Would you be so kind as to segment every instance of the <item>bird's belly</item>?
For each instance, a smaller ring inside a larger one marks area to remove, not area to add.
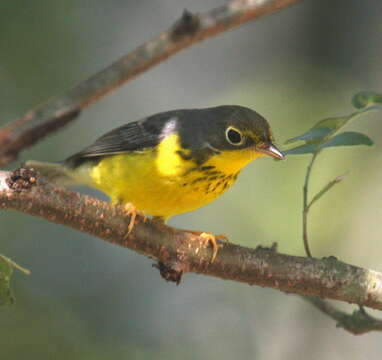
[[[232,185],[236,179],[237,175],[203,171],[199,169],[184,169],[177,173],[163,175],[155,164],[154,155],[149,153],[139,153],[128,155],[116,155],[105,158],[91,170],[92,185],[110,196],[113,202],[128,203],[133,203],[135,207],[149,215],[167,218],[179,214],[197,209],[214,200]]]
[[[206,193],[201,187],[187,186],[182,186],[180,182],[176,180],[170,183],[163,179],[157,179],[157,181],[150,180],[145,183],[146,187],[144,191],[140,190],[140,185],[137,186],[133,183],[129,182],[129,190],[124,193],[123,202],[131,202],[139,209],[150,215],[166,218],[179,214],[194,210],[207,204],[217,198],[222,193],[216,192]]]

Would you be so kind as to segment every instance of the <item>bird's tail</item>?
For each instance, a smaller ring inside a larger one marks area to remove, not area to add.
[[[61,163],[39,162],[41,161],[28,160],[30,161],[26,161],[25,166],[29,168],[32,168],[38,171],[41,176],[48,181],[56,184],[65,186],[72,185],[76,185],[82,183],[78,179],[74,171],[70,168]]]

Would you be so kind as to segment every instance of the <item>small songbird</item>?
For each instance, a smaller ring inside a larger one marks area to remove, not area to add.
[[[234,183],[243,167],[260,156],[267,155],[281,160],[285,157],[274,144],[271,130],[267,121],[255,111],[245,107],[233,105],[226,105],[211,108],[199,109],[185,109],[163,112],[119,127],[107,133],[83,150],[58,163],[49,163],[34,161],[26,161],[26,166],[34,168],[47,180],[60,185],[84,184],[102,191],[110,197],[112,203],[125,205],[128,213],[132,215],[128,231],[132,229],[137,211],[152,216],[156,220],[165,222],[172,216],[191,211],[203,206],[214,200],[221,195]],[[213,246],[213,262],[218,248],[213,234],[201,233]]]

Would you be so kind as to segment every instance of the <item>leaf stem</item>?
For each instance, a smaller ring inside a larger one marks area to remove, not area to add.
[[[348,173],[345,173],[341,175],[332,180],[325,185],[310,201],[307,206],[307,211],[309,211],[312,205],[317,202],[320,198],[334,186],[342,181],[347,174]]]
[[[308,214],[310,206],[309,207],[308,200],[308,194],[309,182],[312,169],[315,161],[319,153],[320,152],[314,152],[310,162],[307,168],[303,189],[303,210],[302,214],[303,226],[303,241],[305,250],[307,257],[312,257],[312,255],[309,247],[308,238]]]

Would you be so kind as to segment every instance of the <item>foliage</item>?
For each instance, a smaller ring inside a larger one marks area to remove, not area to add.
[[[310,153],[312,154],[317,153],[324,148],[340,146],[345,146],[366,145],[370,146],[374,143],[367,135],[357,132],[348,131],[339,133],[340,130],[352,120],[359,117],[364,114],[374,110],[382,110],[382,95],[374,92],[360,92],[353,97],[352,104],[357,110],[349,115],[323,119],[317,123],[309,130],[301,135],[289,139],[286,143],[294,143],[302,140],[304,144],[296,146],[285,151],[285,154],[293,155]]]
[[[329,182],[317,193],[308,202],[308,192],[310,176],[314,163],[319,153],[325,148],[341,146],[373,145],[373,141],[366,135],[362,133],[350,131],[338,132],[352,120],[371,111],[382,110],[382,94],[369,91],[364,91],[355,95],[352,100],[352,104],[356,110],[349,115],[324,119],[315,124],[311,129],[300,135],[287,140],[287,144],[299,142],[303,141],[303,145],[297,145],[283,152],[288,155],[312,154],[311,160],[307,168],[303,190],[303,213],[302,217],[303,235],[303,239],[306,255],[312,257],[308,242],[307,220],[309,211],[312,205],[324,195],[328,191],[342,180],[344,176],[339,176]]]

